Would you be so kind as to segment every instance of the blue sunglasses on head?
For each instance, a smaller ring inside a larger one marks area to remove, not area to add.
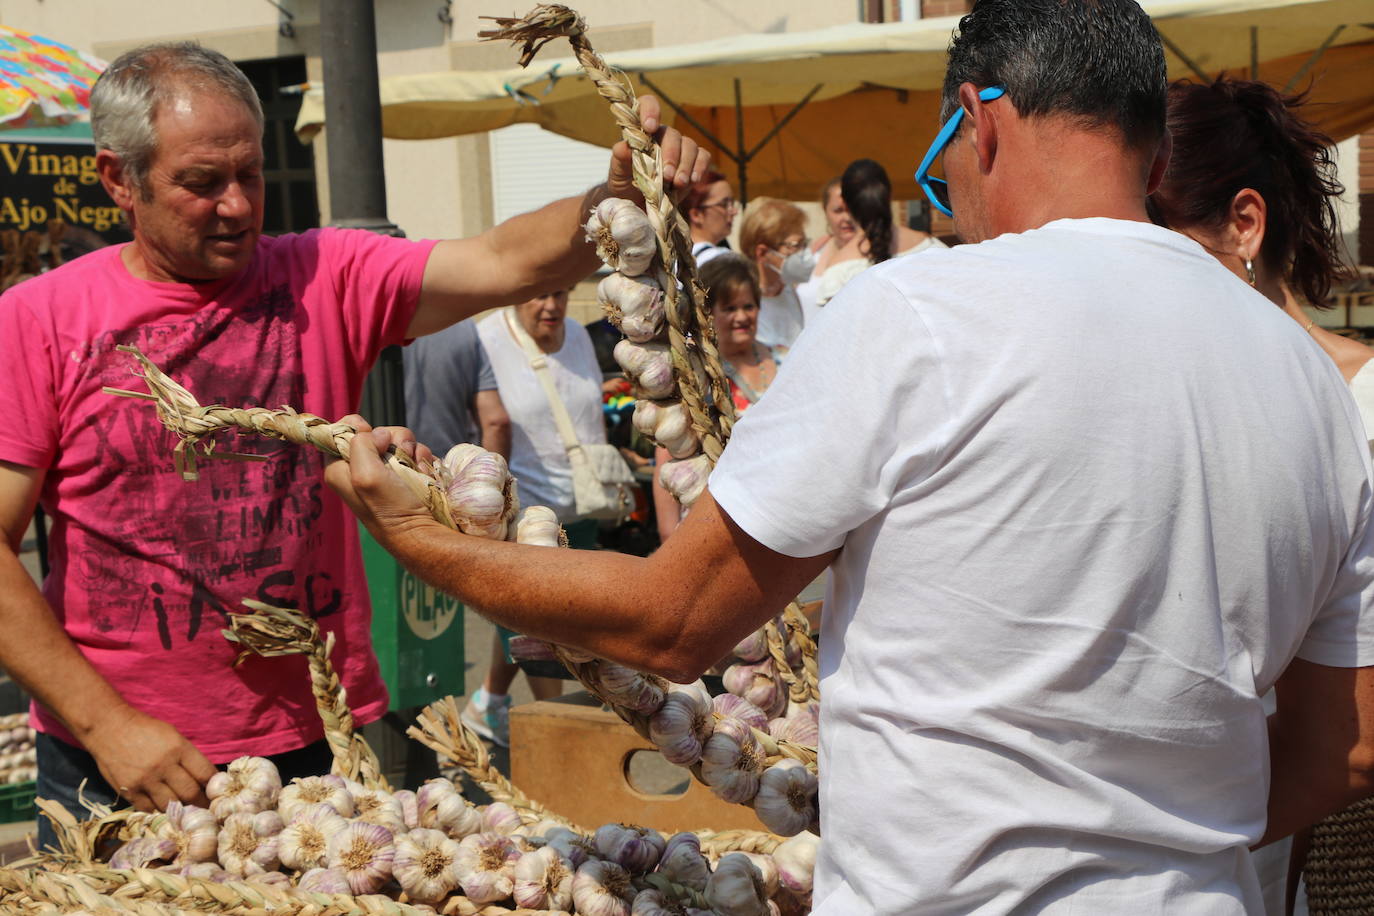
[[[916,171],[915,178],[933,205],[946,216],[954,216],[949,201],[948,184],[944,179],[930,176],[930,169],[943,152],[957,131],[965,112],[960,106],[956,111],[945,123],[935,138]],[[981,90],[978,94],[979,101],[992,101],[1004,95],[1005,87],[995,86]]]

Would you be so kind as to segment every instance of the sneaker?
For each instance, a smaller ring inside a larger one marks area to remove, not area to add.
[[[509,712],[512,699],[507,695],[493,696],[479,689],[467,703],[461,714],[461,720],[479,736],[502,747],[509,747]]]

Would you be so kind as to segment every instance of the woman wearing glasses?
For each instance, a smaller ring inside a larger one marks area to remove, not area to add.
[[[738,206],[728,181],[719,173],[712,170],[707,172],[691,188],[680,203],[680,209],[688,219],[693,246],[692,253],[699,265],[731,249],[723,243],[731,231]]]
[[[1349,383],[1367,429],[1374,432],[1374,349],[1316,326],[1302,305],[1323,306],[1332,284],[1344,274],[1334,201],[1342,193],[1329,152],[1332,141],[1296,115],[1303,99],[1284,96],[1263,83],[1222,78],[1211,85],[1177,83],[1170,87],[1168,121],[1174,151],[1163,182],[1148,204],[1152,219],[1195,240],[1240,278],[1249,283],[1292,318],[1321,346]],[[1280,842],[1255,853],[1269,914],[1284,914],[1288,843]],[[1305,856],[1306,841],[1293,843],[1298,865]],[[1296,912],[1306,913],[1305,900],[1298,899]],[[1360,880],[1374,877],[1366,868]]]
[[[803,211],[793,204],[773,198],[760,198],[751,202],[740,229],[740,252],[753,262],[757,270],[761,295],[757,326],[757,342],[769,347],[789,348],[803,329],[805,318],[796,287],[810,278],[815,262],[805,235],[806,217]]]
[[[869,266],[899,255],[946,247],[933,236],[894,222],[892,215],[891,182],[884,168],[873,159],[859,159],[849,164],[841,178],[841,196],[859,232],[848,243],[838,250],[821,278],[817,298],[818,304],[824,305],[851,279]]]

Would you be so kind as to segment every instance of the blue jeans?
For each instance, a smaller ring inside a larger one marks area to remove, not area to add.
[[[35,743],[38,773],[36,785],[36,798],[55,800],[80,820],[88,819],[90,811],[78,801],[80,797],[115,808],[127,807],[127,803],[121,799],[100,773],[94,757],[84,750],[43,733],[37,733]],[[322,739],[303,748],[267,757],[276,764],[284,783],[295,777],[328,774],[333,762],[333,755],[326,741]],[[57,847],[56,835],[48,818],[40,814],[37,819],[39,848]]]

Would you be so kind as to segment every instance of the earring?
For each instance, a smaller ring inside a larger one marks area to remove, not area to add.
[[[1248,283],[1253,287],[1256,285],[1256,275],[1253,264],[1253,260],[1247,257],[1244,262],[1247,276]]]

